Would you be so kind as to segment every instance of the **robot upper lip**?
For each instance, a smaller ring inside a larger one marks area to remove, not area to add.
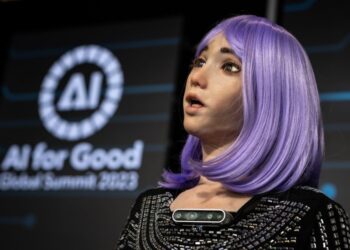
[[[204,102],[200,99],[202,98],[199,98],[199,96],[193,93],[189,93],[189,95],[188,93],[185,99],[190,105],[195,104],[199,104],[203,106],[205,106]]]

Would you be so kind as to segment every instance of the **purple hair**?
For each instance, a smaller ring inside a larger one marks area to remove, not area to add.
[[[317,187],[324,154],[324,139],[319,97],[312,67],[307,55],[296,38],[283,28],[264,18],[250,15],[243,15],[224,20],[206,34],[198,46],[196,55],[219,33],[223,34],[242,63],[243,83],[243,125],[239,135],[232,145],[219,156],[203,163],[200,140],[196,137],[189,134],[181,155],[181,173],[175,173],[165,170],[160,186],[168,188],[187,188],[195,186],[199,180],[200,176],[204,176],[210,180],[221,182],[227,189],[244,194],[258,194],[270,191],[284,191],[296,185],[306,185]]]

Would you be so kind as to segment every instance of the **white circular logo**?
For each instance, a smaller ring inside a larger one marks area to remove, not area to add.
[[[87,45],[78,47],[65,53],[59,60],[54,63],[47,74],[44,78],[39,95],[39,115],[46,129],[52,134],[58,138],[73,141],[86,138],[92,135],[103,127],[114,114],[118,106],[123,90],[123,74],[118,60],[110,51],[102,47],[95,45]],[[88,83],[85,82],[85,77],[80,71],[70,75],[63,90],[57,91],[59,83],[73,67],[76,67],[82,64],[91,64],[100,69],[91,72]],[[90,116],[79,121],[69,121],[61,117],[57,112],[78,111],[86,111],[88,110],[93,111]],[[106,87],[105,94],[101,93],[103,80],[105,78]],[[55,106],[55,92],[61,92],[59,98]],[[99,101],[103,95],[105,99]]]

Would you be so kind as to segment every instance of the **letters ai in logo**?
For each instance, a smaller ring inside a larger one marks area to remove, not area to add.
[[[44,126],[51,134],[60,139],[71,141],[83,139],[92,135],[106,125],[109,120],[114,114],[117,108],[123,92],[123,75],[120,64],[116,57],[108,49],[95,45],[80,46],[67,52],[56,61],[49,70],[43,81],[39,95],[39,114]],[[88,117],[84,117],[79,120],[69,120],[62,115],[73,111],[78,111],[91,113]],[[92,65],[93,70],[87,75],[80,71],[82,65]],[[105,81],[105,88],[103,88],[103,81]],[[59,89],[59,85],[65,86]]]

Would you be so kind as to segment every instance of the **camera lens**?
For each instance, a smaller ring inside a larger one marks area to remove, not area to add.
[[[213,219],[213,214],[212,213],[208,213],[206,217],[208,217],[206,218],[210,220]]]
[[[220,213],[221,214],[217,214],[216,218],[217,220],[221,220],[223,217],[224,216]]]
[[[187,219],[190,220],[195,220],[198,216],[199,215],[195,212],[189,212],[187,216]]]
[[[176,214],[175,212],[175,217],[176,219],[180,219],[182,216],[181,212],[177,212]]]

